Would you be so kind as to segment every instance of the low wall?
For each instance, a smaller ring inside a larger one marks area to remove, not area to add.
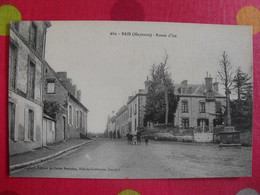
[[[188,142],[193,142],[193,140],[194,140],[192,135],[172,135],[171,133],[165,132],[167,133],[155,133],[153,136],[155,140],[169,141],[173,141]]]
[[[213,142],[213,133],[194,133],[194,141],[197,142]]]

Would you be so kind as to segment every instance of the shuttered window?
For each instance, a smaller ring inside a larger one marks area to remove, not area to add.
[[[29,109],[28,114],[28,138],[33,141],[34,139],[34,111]]]
[[[14,90],[16,86],[16,77],[17,61],[17,49],[15,45],[11,43],[10,43],[9,60],[9,89],[13,89]]]
[[[29,98],[34,99],[35,83],[35,65],[31,60],[29,64],[28,77],[28,94]]]

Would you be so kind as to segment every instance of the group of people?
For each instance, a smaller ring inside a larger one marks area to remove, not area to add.
[[[141,137],[140,133],[138,133],[135,135],[128,133],[127,136],[127,143],[130,145],[141,145]],[[146,135],[144,138],[146,145],[147,147],[148,145],[148,138]]]

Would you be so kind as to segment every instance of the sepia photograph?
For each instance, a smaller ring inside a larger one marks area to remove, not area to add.
[[[253,61],[252,26],[151,22],[95,21],[22,21],[10,23],[9,64],[8,101],[9,151],[9,171],[11,177],[79,178],[131,179],[207,178],[232,177],[252,177],[253,99]]]

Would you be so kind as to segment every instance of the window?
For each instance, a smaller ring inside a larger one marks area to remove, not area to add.
[[[29,109],[28,114],[28,138],[33,141],[34,137],[34,111]]]
[[[48,82],[47,85],[47,93],[55,93],[55,83],[53,82]]]
[[[30,46],[35,50],[36,50],[37,38],[37,27],[33,22],[31,26],[30,41]]]
[[[83,114],[80,110],[80,128],[83,128]]]
[[[16,78],[17,62],[17,49],[15,45],[11,43],[10,43],[9,60],[9,89],[13,89],[14,90],[16,86]]]
[[[9,124],[9,140],[10,140],[14,141],[15,139],[14,134],[15,136],[15,104],[11,102],[9,102],[8,105],[8,110],[9,118],[8,116]]]
[[[76,113],[76,127],[79,127],[80,118],[78,117],[80,117],[79,112],[79,110],[77,110]]]
[[[205,102],[200,102],[199,105],[199,112],[201,113],[205,113],[206,111],[205,106]]]
[[[35,64],[31,61],[30,61],[28,73],[28,94],[29,98],[35,99],[34,98],[35,82]]]
[[[182,121],[182,127],[184,128],[188,128],[189,126],[189,119],[187,118],[183,118]]]
[[[72,107],[73,106],[69,105],[69,114],[68,112],[69,118],[69,124],[72,124]]]
[[[184,113],[188,113],[188,101],[187,100],[183,100],[182,103],[182,112]]]
[[[135,132],[137,129],[137,122],[135,118]]]
[[[137,104],[135,104],[135,108],[134,112],[135,116],[137,112]]]

